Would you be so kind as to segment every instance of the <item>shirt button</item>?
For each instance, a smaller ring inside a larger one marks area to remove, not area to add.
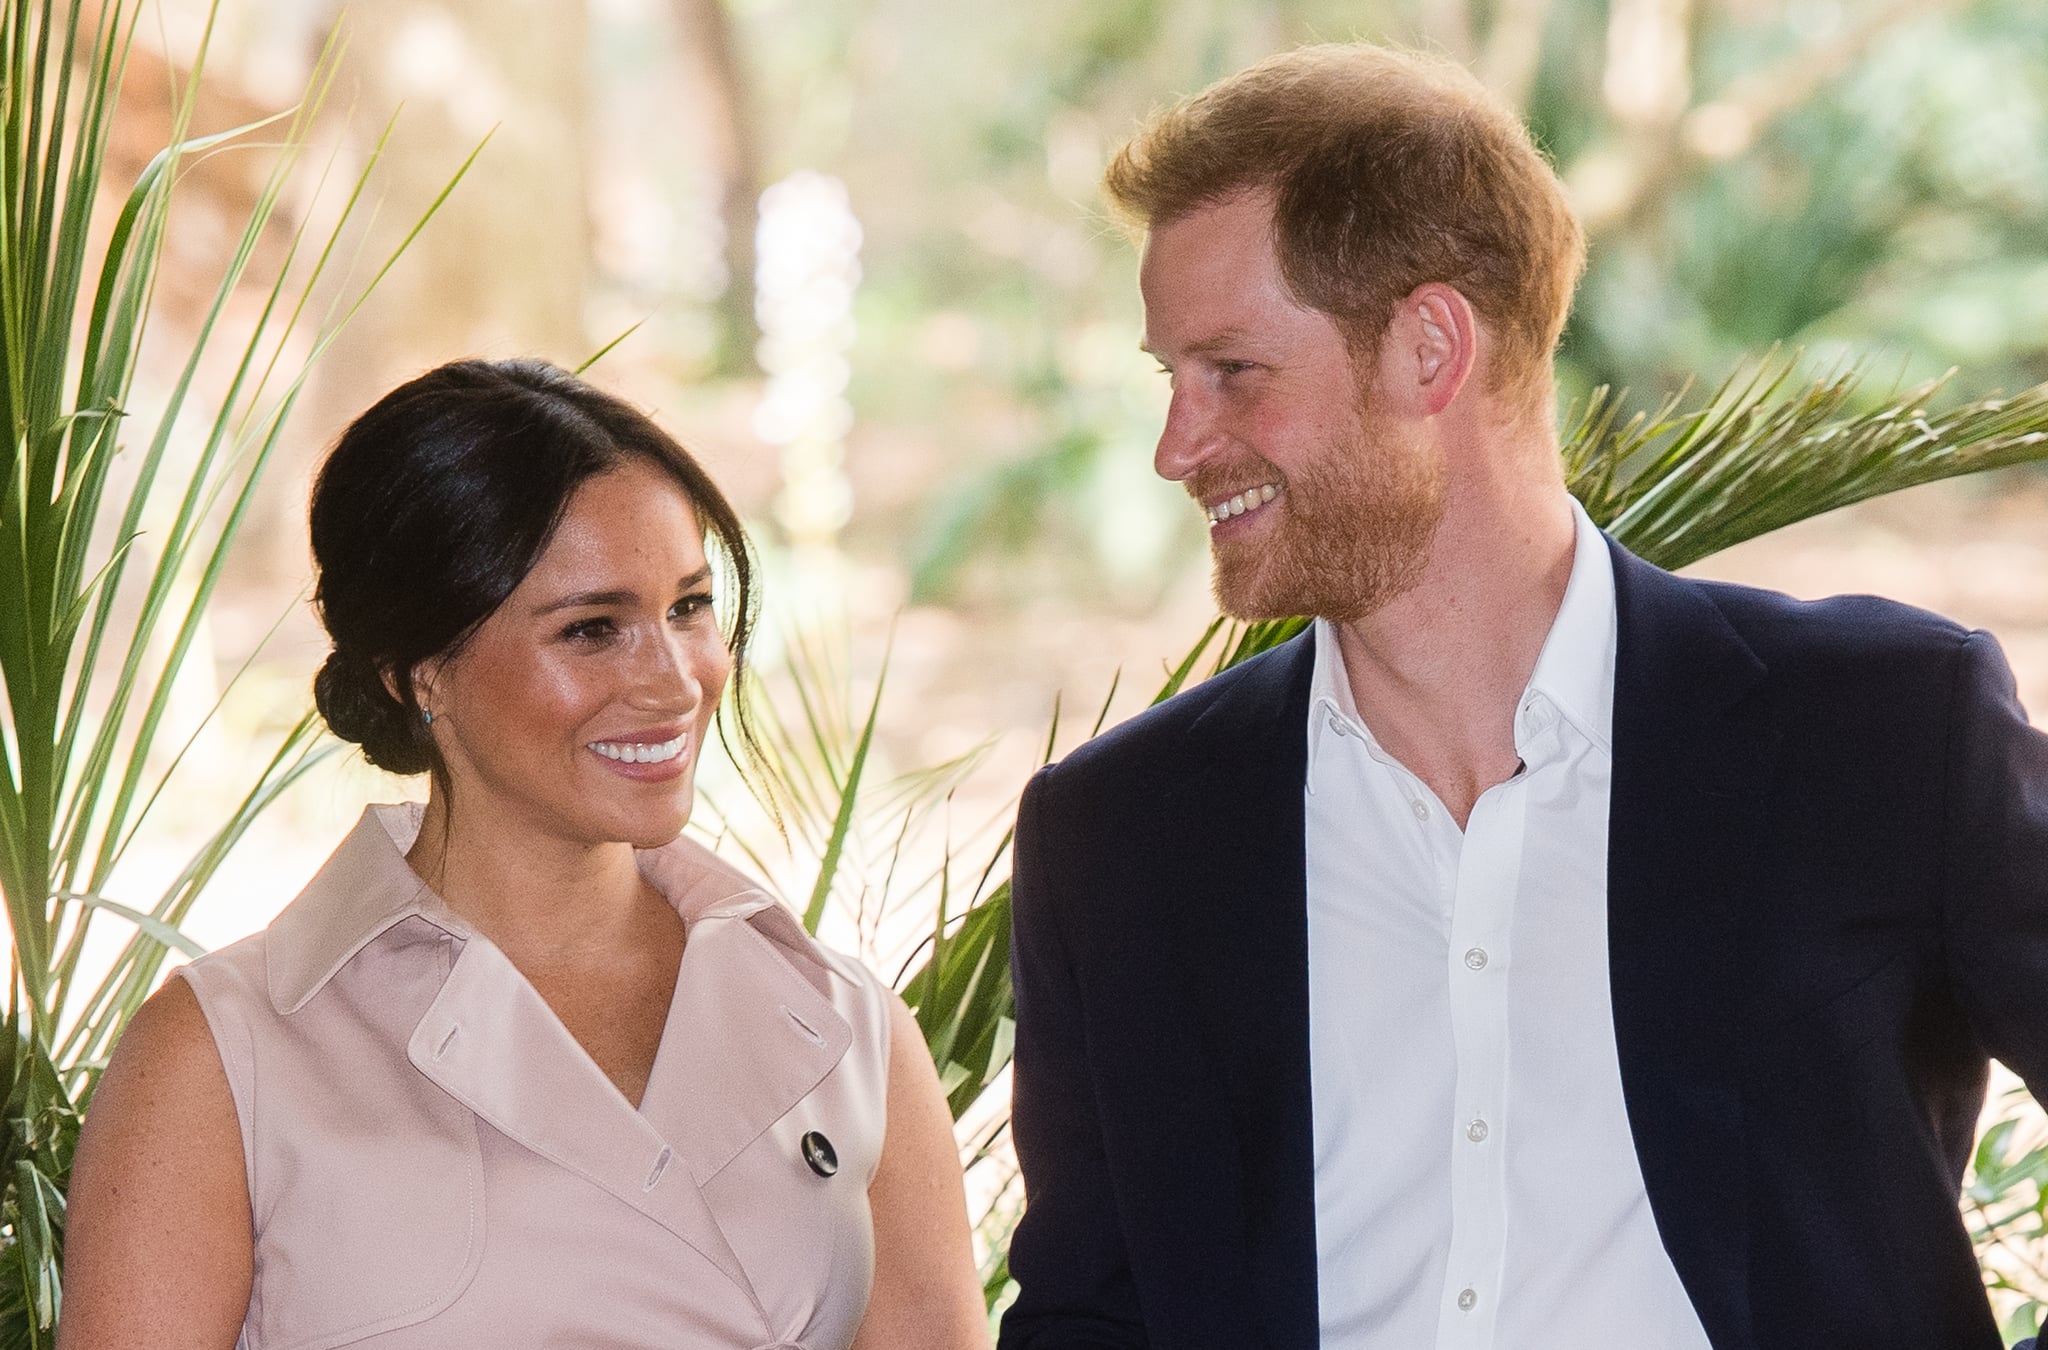
[[[1411,802],[1411,810],[1415,818],[1419,821],[1427,821],[1431,812],[1426,803],[1417,800]]]
[[[1457,1297],[1457,1306],[1462,1311],[1471,1311],[1476,1305],[1478,1298],[1475,1290],[1469,1287],[1462,1290]]]
[[[1482,1142],[1488,1137],[1489,1129],[1486,1121],[1482,1119],[1474,1119],[1467,1125],[1466,1132],[1469,1141],[1476,1143]]]
[[[1484,949],[1475,947],[1468,950],[1464,955],[1463,959],[1466,966],[1473,971],[1478,971],[1484,969],[1488,961],[1488,956]]]

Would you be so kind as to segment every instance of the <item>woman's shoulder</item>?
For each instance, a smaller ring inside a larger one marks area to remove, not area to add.
[[[190,968],[181,968],[134,1013],[122,1033],[115,1052],[115,1065],[125,1061],[135,1066],[135,1073],[153,1081],[167,1075],[171,1080],[202,1079],[217,1086],[221,1065],[200,999],[189,980],[181,978]]]
[[[191,1018],[191,1028],[210,1036],[209,1043],[232,1081],[238,1066],[245,1062],[255,1022],[274,1011],[267,981],[269,935],[267,929],[200,957],[175,970],[145,1009],[164,1002],[180,1010],[167,1016]],[[123,1035],[123,1044],[138,1032],[133,1024]]]
[[[226,1344],[250,1299],[250,1207],[235,1109],[200,1005],[187,983],[173,979],[148,1000],[130,1021],[97,1088],[84,1123],[69,1188],[64,1319],[67,1345],[95,1344],[134,1332],[137,1306],[185,1332],[212,1327]]]

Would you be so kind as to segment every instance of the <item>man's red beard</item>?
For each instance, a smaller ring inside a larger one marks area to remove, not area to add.
[[[1351,444],[1329,444],[1289,475],[1261,459],[1247,465],[1206,467],[1186,482],[1198,502],[1269,482],[1281,484],[1281,494],[1260,509],[1269,521],[1248,540],[1212,539],[1213,589],[1218,606],[1243,622],[1309,615],[1341,622],[1363,618],[1414,587],[1420,581],[1434,534],[1443,514],[1445,490],[1441,468],[1417,448],[1367,435],[1362,414],[1357,437]]]

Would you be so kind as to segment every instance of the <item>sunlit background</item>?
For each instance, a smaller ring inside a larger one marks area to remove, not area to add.
[[[1528,115],[1589,227],[1592,260],[1560,361],[1564,403],[1611,384],[1645,405],[1783,343],[1820,370],[1862,362],[1878,390],[1955,370],[1951,398],[2048,381],[2048,7],[2037,0],[1030,0],[350,0],[221,0],[200,85],[198,131],[252,123],[298,101],[330,41],[342,47],[311,152],[255,272],[280,266],[297,223],[332,218],[342,189],[374,155],[375,223],[345,234],[360,284],[482,145],[466,177],[318,364],[173,712],[194,727],[253,656],[124,875],[139,893],[249,779],[273,729],[297,717],[324,649],[307,606],[303,499],[323,445],[392,384],[455,356],[543,355],[573,368],[604,350],[590,377],[642,404],[699,454],[746,514],[768,564],[766,678],[831,690],[830,715],[857,730],[888,660],[872,753],[881,779],[948,764],[943,792],[900,822],[923,850],[990,851],[1061,707],[1057,745],[1137,709],[1210,618],[1199,513],[1149,470],[1164,381],[1139,353],[1134,250],[1105,218],[1094,187],[1107,156],[1147,109],[1280,48],[1311,39],[1382,38],[1455,54]],[[2037,716],[2048,707],[2048,478],[2022,471],[1914,491],[1744,545],[1699,569],[1804,594],[1864,589],[1927,605],[2000,634]],[[188,929],[209,946],[257,928],[291,896],[368,799],[409,791],[342,757],[301,783],[262,824]],[[162,396],[269,163],[260,134],[189,169],[171,218],[171,257],[136,402]],[[209,20],[199,0],[161,0],[128,71],[111,180],[123,189],[158,147]],[[828,929],[893,975],[932,898],[883,914],[881,883],[852,891]],[[808,883],[721,768],[706,785],[755,863],[800,901]],[[261,289],[236,298],[251,323]]]

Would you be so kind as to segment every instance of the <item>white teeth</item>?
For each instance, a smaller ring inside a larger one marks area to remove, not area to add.
[[[680,754],[687,741],[686,734],[661,743],[605,742],[588,743],[588,748],[607,758],[626,763],[655,763],[668,761]]]
[[[1277,484],[1264,484],[1233,496],[1206,509],[1207,519],[1214,525],[1258,509],[1263,505],[1272,501],[1280,494],[1281,490]]]

